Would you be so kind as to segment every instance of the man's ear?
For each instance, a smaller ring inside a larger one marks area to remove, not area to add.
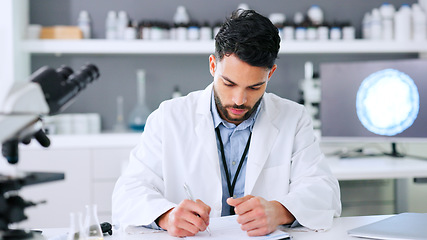
[[[275,63],[272,68],[271,68],[269,73],[268,76],[268,80],[270,80],[270,79],[275,71],[276,71],[277,67],[277,66]]]
[[[211,54],[209,57],[209,69],[212,76],[214,77],[215,75],[216,68],[217,64],[215,56]]]

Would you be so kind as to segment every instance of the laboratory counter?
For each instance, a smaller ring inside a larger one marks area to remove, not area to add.
[[[343,217],[334,219],[332,230],[316,232],[303,227],[291,228],[283,228],[282,230],[289,233],[293,240],[336,240],[359,239],[361,238],[352,237],[347,234],[347,231],[354,228],[368,224],[390,217],[390,215],[375,215],[371,216]],[[167,232],[162,232],[138,234],[132,234],[113,232],[113,236],[105,235],[105,240],[163,240],[181,239],[170,236]],[[43,236],[49,240],[57,240],[64,239],[64,238],[68,228],[51,228],[47,229],[43,229]],[[191,240],[191,237],[186,238]]]

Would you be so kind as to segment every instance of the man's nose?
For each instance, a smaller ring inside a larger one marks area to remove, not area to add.
[[[237,105],[239,106],[245,104],[247,101],[246,91],[242,90],[236,90],[233,95],[232,101]]]

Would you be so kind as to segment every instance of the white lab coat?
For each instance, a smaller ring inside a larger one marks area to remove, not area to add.
[[[211,207],[210,217],[221,217],[222,193],[221,176],[215,132],[210,107],[212,83],[204,90],[191,93],[187,96],[163,102],[158,109],[150,115],[139,143],[131,152],[129,165],[117,182],[113,193],[112,204],[113,223],[117,225],[148,225],[165,212],[187,198],[183,186],[184,182],[188,185],[194,197],[201,200]],[[311,229],[322,230],[330,228],[334,216],[339,216],[341,212],[340,194],[338,182],[332,175],[316,140],[313,134],[311,119],[302,106],[296,103],[279,97],[270,93],[264,93],[259,114],[254,125],[247,161],[245,189],[245,195],[261,196],[267,200],[276,200],[283,204],[296,218],[300,224]]]

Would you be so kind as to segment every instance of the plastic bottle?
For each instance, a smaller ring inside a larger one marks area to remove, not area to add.
[[[403,4],[395,14],[395,32],[394,30],[395,36],[395,40],[398,41],[409,41],[411,38],[411,28],[412,30],[411,23],[411,9],[408,4]]]
[[[341,28],[337,26],[334,26],[330,28],[330,39],[333,40],[341,40],[342,36],[342,32]]]
[[[370,39],[371,37],[371,14],[370,12],[366,12],[363,18],[362,23],[362,38],[365,39]]]
[[[116,29],[117,31],[117,15],[115,11],[109,11],[106,20],[106,30],[105,35],[106,39],[116,39],[117,34]]]
[[[237,12],[239,13],[244,10],[248,10],[251,8],[247,5],[249,4],[244,3],[240,3],[237,7]]]
[[[296,12],[294,16],[294,19],[293,20],[296,26],[300,26],[303,23],[304,19],[304,15],[300,12]]]
[[[395,8],[392,4],[388,3],[383,3],[380,7],[379,9],[381,17],[382,37],[383,40],[393,40],[394,36],[393,32],[394,30],[393,22],[394,20]]]
[[[282,36],[283,40],[287,41],[291,41],[295,39],[295,29],[293,25],[294,24],[290,24],[286,23],[285,24],[283,28],[283,32]]]
[[[121,11],[118,13],[117,26],[117,39],[124,39],[125,35],[125,31],[128,26],[129,22],[129,19],[127,14],[125,11]]]
[[[307,28],[303,27],[300,26],[295,29],[295,39],[299,41],[302,41],[307,39]]]
[[[151,111],[146,104],[145,99],[145,95],[146,91],[145,87],[146,81],[146,77],[145,70],[141,69],[137,70],[137,82],[138,96],[136,105],[131,112],[128,121],[129,119],[129,125],[132,130],[137,131],[142,131],[144,130],[146,121]]]
[[[193,40],[191,41],[198,40],[199,40],[200,36],[200,27],[198,23],[194,22],[193,22],[189,24],[187,31],[187,36],[188,40]]]
[[[125,29],[123,38],[126,40],[132,40],[137,38],[137,23],[134,21],[130,22],[129,23],[129,24]]]
[[[322,24],[324,19],[323,12],[321,8],[317,5],[313,5],[308,9],[307,14],[307,15],[309,19],[312,23],[313,25],[318,26]]]
[[[317,32],[318,40],[324,41],[329,39],[329,30],[328,26],[324,25],[317,27]]]
[[[347,25],[342,28],[342,39],[345,40],[354,40],[355,38],[355,30],[354,26],[348,25]]]
[[[200,40],[212,40],[212,29],[209,24],[208,22],[205,22],[202,26],[200,30]]]
[[[273,13],[269,15],[269,17],[270,21],[277,27],[279,32],[279,35],[282,39],[283,33],[283,31],[284,23],[286,19],[286,15],[282,13]]]
[[[412,10],[413,36],[413,40],[416,41],[425,41],[426,39],[427,23],[426,14],[418,4],[413,4],[412,6]]]
[[[374,8],[372,11],[371,16],[371,31],[370,35],[372,40],[378,40],[382,39],[382,27],[381,16],[380,12],[378,8]]]
[[[85,39],[90,39],[91,37],[91,25],[90,27],[91,22],[89,14],[87,11],[84,10],[79,13],[78,21],[78,25],[82,32],[84,40]]]
[[[185,7],[183,6],[178,6],[173,18],[174,23],[179,25],[180,24],[188,25],[190,21],[190,18],[187,12]]]
[[[172,94],[172,98],[177,98],[182,96],[182,93],[180,91],[178,86],[176,86],[175,85],[174,90]]]
[[[183,40],[187,40],[187,34],[188,36],[187,29],[188,31],[187,27],[190,21],[190,18],[184,6],[178,6],[173,19],[174,21],[174,25],[176,26],[175,35],[176,33],[176,40],[183,41]]]

